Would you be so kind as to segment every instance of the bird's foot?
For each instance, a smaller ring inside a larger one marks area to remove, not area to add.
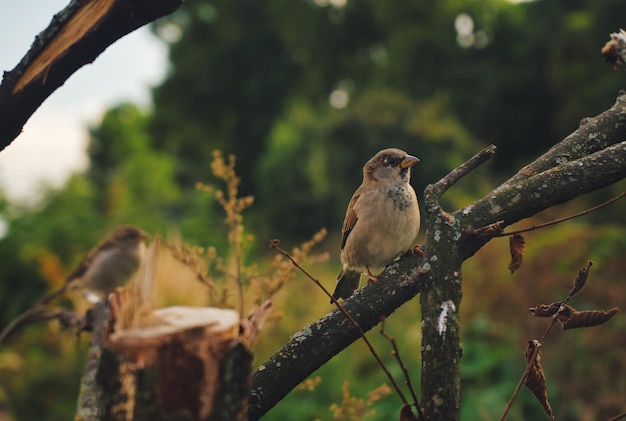
[[[408,250],[407,251],[403,256],[419,254],[421,256],[425,255],[423,250],[422,245],[418,244],[416,245]]]
[[[378,284],[379,282],[379,277],[383,274],[375,275],[370,271],[369,267],[366,267],[367,271],[368,283]]]
[[[417,244],[411,249],[410,249],[413,254],[418,254],[422,256],[424,255],[424,251],[421,244]]]

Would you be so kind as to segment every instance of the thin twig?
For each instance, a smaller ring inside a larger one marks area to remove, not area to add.
[[[0,332],[0,347],[4,344],[5,340],[14,332],[24,325],[29,324],[35,318],[33,317],[43,310],[43,307],[39,305],[35,305],[20,315],[16,318]]]
[[[291,263],[316,284],[331,300],[356,329],[379,365],[385,373],[392,384],[398,395],[404,404],[408,405],[408,402],[402,391],[390,372],[389,371],[358,323],[347,311],[343,305],[333,297],[331,293],[322,285],[320,281],[313,276],[305,269],[286,251],[280,248],[280,240],[274,239],[270,241],[269,247],[274,249],[291,261]]]
[[[78,316],[74,313],[68,310],[56,309],[45,312],[42,304],[39,303],[16,318],[6,327],[0,333],[0,347],[4,344],[8,337],[24,325],[53,320],[58,320],[65,327],[71,326],[80,327],[79,332],[85,329],[86,325],[85,318]]]
[[[490,238],[510,236],[527,232],[553,225],[586,215],[605,207],[626,196],[626,192],[622,192],[619,196],[610,199],[598,205],[575,214],[565,217],[556,219],[540,224],[515,231],[503,232],[496,232],[492,230],[480,228],[469,231],[467,234],[472,235],[482,235],[489,236]],[[497,222],[501,223],[502,221]]]
[[[239,305],[240,319],[244,320],[244,289],[243,282],[241,276],[241,252],[240,248],[241,244],[241,239],[237,236],[238,243],[235,247],[236,272],[236,279],[238,288],[239,298]]]
[[[39,321],[35,316],[42,312],[46,308],[44,307],[52,302],[52,301],[66,292],[73,289],[79,285],[75,282],[67,282],[59,288],[44,296],[30,308],[16,318],[0,332],[0,347],[4,343],[9,336],[15,331],[25,325]]]
[[[409,372],[406,366],[403,362],[401,358],[400,353],[398,348],[394,337],[390,335],[385,331],[384,326],[385,318],[381,316],[381,329],[380,333],[390,342],[393,348],[393,354],[398,362],[403,372],[405,378],[405,382],[409,389],[412,397],[414,401],[414,405],[418,411],[419,419],[425,420],[426,418],[420,405],[410,377]]]
[[[626,418],[626,412],[625,412],[621,414],[611,418],[607,421],[617,421]]]

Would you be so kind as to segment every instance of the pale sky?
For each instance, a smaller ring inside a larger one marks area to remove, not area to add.
[[[129,101],[148,106],[150,98],[149,89],[160,81],[165,74],[167,64],[166,47],[144,27],[122,38],[107,49],[91,64],[80,69],[42,104],[25,125],[22,134],[9,146],[0,152],[0,187],[12,200],[32,202],[43,185],[61,186],[70,173],[84,169],[87,163],[85,152],[87,139],[86,130],[89,123],[97,122],[103,110],[120,102]],[[70,0],[20,0],[3,2],[0,6],[0,13],[3,17],[0,40],[0,72],[12,70],[28,50],[35,36],[47,27],[53,15],[63,9]]]

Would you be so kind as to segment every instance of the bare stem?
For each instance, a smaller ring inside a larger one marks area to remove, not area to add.
[[[236,279],[238,288],[239,300],[239,305],[240,319],[244,320],[244,289],[242,280],[241,275],[241,254],[240,250],[241,242],[240,244],[241,239],[238,238],[239,244],[235,245],[235,255],[236,275]]]
[[[12,321],[7,327],[0,332],[0,348],[9,336],[21,327],[25,325],[53,320],[58,320],[64,327],[73,326],[77,327],[77,332],[83,331],[87,324],[86,317],[81,317],[70,311],[58,309],[48,311],[44,311],[44,307],[42,303],[38,303]]]
[[[626,412],[625,412],[621,414],[611,418],[607,421],[617,421],[626,418]]]
[[[291,261],[292,264],[296,267],[310,279],[320,288],[321,288],[324,292],[338,308],[342,313],[358,331],[361,337],[367,346],[370,352],[387,376],[404,405],[408,405],[408,401],[397,383],[389,371],[358,323],[347,311],[343,305],[333,297],[331,293],[322,285],[320,281],[313,276],[305,269],[286,251],[280,248],[280,240],[275,239],[270,241],[270,248],[272,248]]]
[[[509,236],[522,233],[531,231],[553,225],[573,219],[582,216],[586,215],[605,207],[609,205],[626,196],[626,192],[622,192],[621,194],[598,205],[575,214],[566,217],[560,218],[555,219],[547,222],[522,229],[514,231],[496,233],[488,236],[492,237],[500,237]]]
[[[400,353],[398,348],[394,337],[390,335],[385,331],[384,326],[385,318],[384,320],[384,316],[381,320],[381,329],[380,333],[390,342],[393,348],[393,354],[396,358],[403,372],[405,378],[405,382],[410,391],[412,397],[414,402],[414,405],[418,411],[419,419],[426,420],[426,418],[420,405],[410,377],[409,372],[406,366],[403,362],[401,358]]]

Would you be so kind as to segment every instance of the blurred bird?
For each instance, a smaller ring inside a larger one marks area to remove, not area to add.
[[[27,324],[42,320],[49,320],[45,317],[41,318],[46,306],[59,296],[66,292],[75,288],[81,288],[87,299],[94,304],[107,299],[110,293],[130,280],[140,266],[145,253],[145,246],[144,241],[147,237],[146,233],[135,227],[129,226],[123,226],[117,228],[102,242],[87,255],[78,266],[68,277],[65,284],[60,288],[45,296],[29,309],[16,318],[0,332],[0,347],[9,336],[17,330]]]
[[[410,168],[420,160],[399,149],[391,148],[379,152],[366,163],[363,169],[363,180],[349,203],[342,230],[341,249],[341,261],[344,267],[337,277],[338,283],[333,294],[334,299],[346,299],[358,288],[361,274],[366,273],[370,282],[378,283],[378,276],[372,273],[373,268],[382,268],[394,259],[410,249],[419,231],[420,225],[420,214],[415,192],[410,183]]]
[[[90,302],[95,303],[106,299],[111,292],[128,282],[139,268],[145,252],[145,241],[147,234],[138,228],[131,226],[122,226],[117,228],[104,240],[85,257],[72,273],[68,276],[65,284],[59,289],[46,297],[41,301],[48,302],[65,292],[78,287],[82,289],[85,296]]]

